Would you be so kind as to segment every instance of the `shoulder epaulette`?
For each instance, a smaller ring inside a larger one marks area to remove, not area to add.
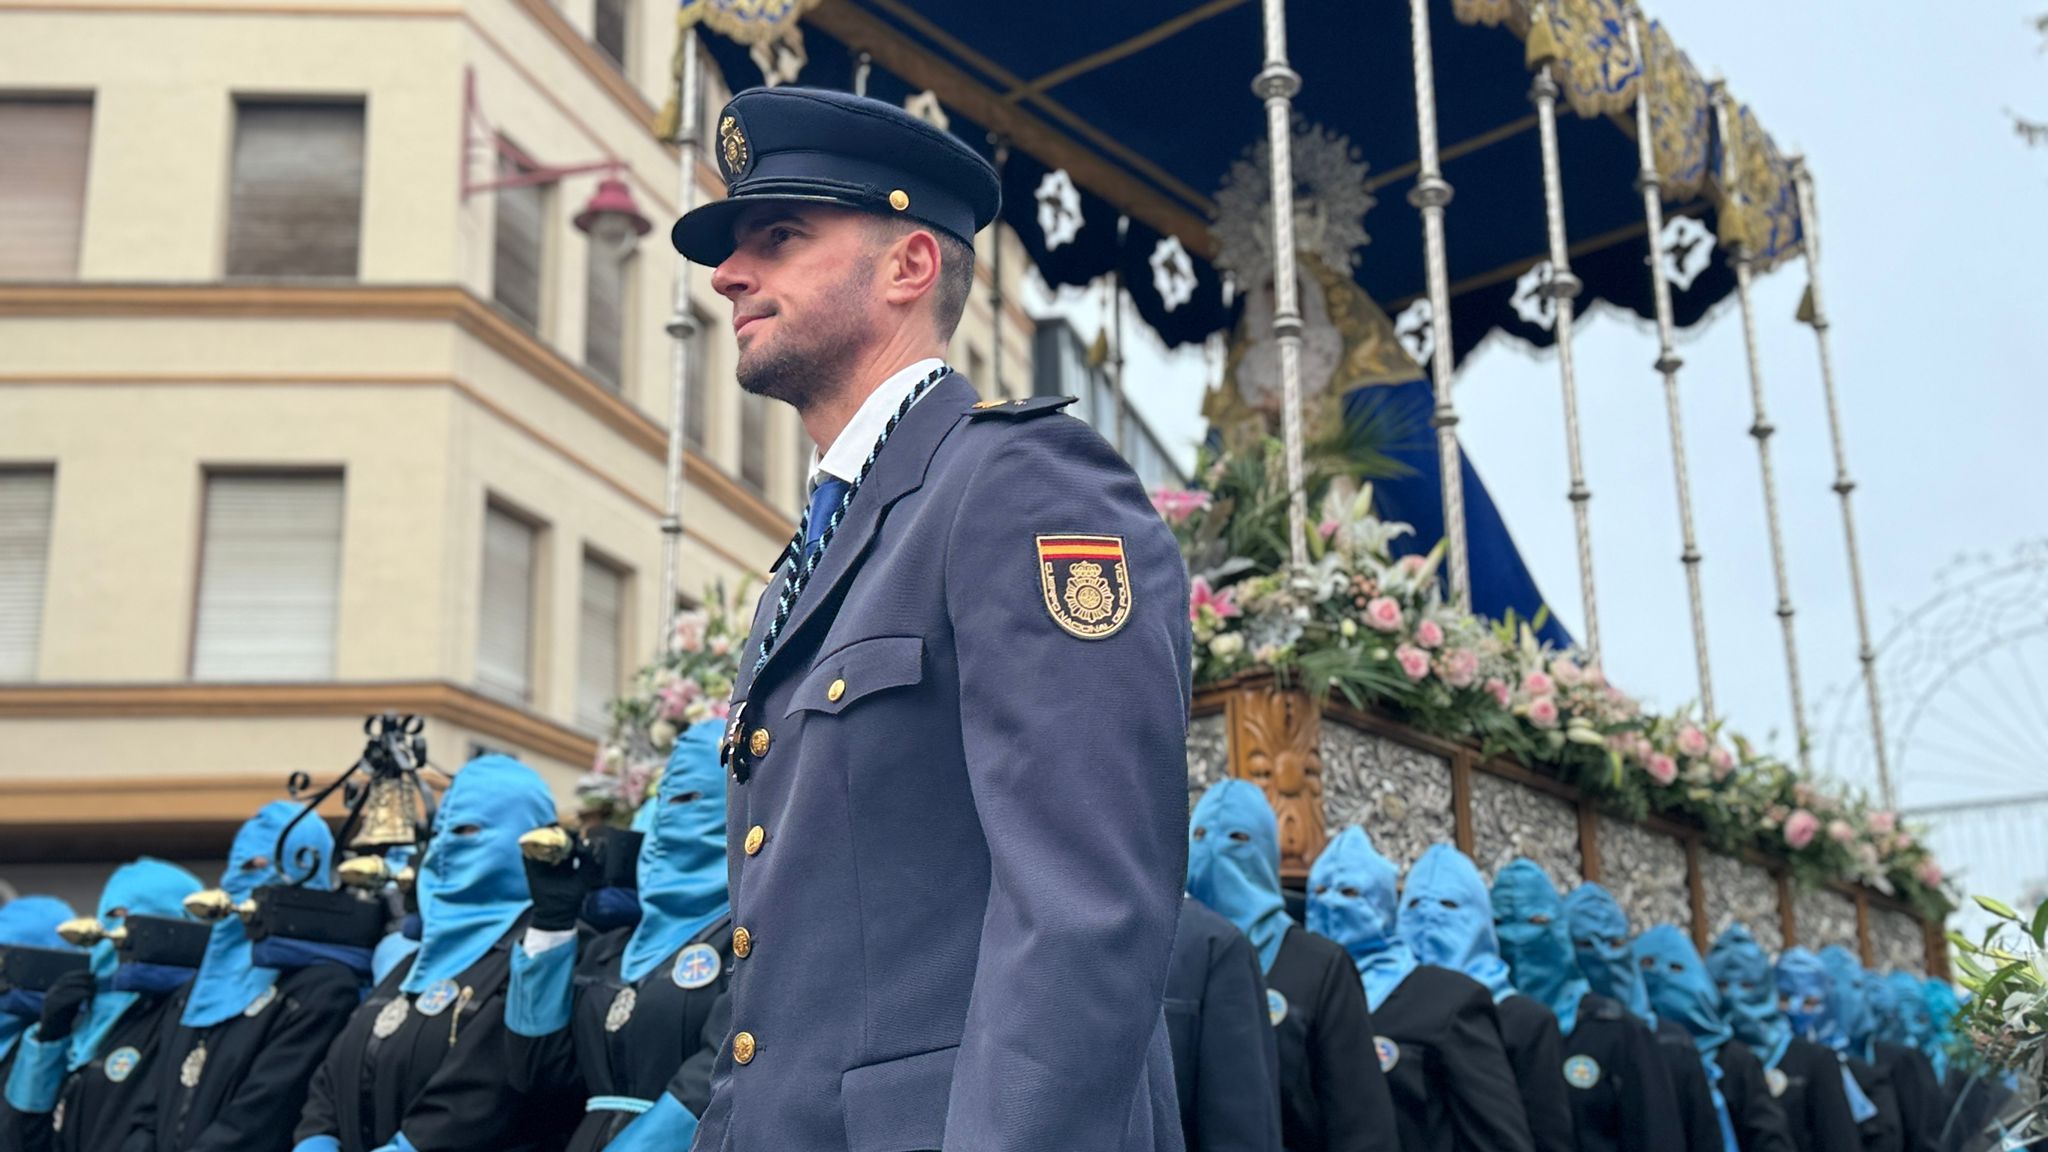
[[[985,400],[972,405],[967,414],[972,421],[998,417],[1010,420],[1020,420],[1058,411],[1076,402],[1078,398],[1074,396],[1043,396],[1018,399]]]

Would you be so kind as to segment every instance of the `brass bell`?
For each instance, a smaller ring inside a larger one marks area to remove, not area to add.
[[[557,865],[569,858],[575,847],[574,839],[569,832],[558,825],[549,825],[531,830],[520,837],[518,843],[524,858],[547,865]]]
[[[256,908],[252,899],[238,903],[223,889],[203,889],[185,897],[182,903],[186,913],[196,919],[210,923],[220,922],[238,914],[245,918],[252,916]]]
[[[345,886],[368,891],[379,891],[394,878],[384,858],[376,855],[360,855],[342,862],[337,869],[338,880]]]
[[[350,849],[378,849],[415,844],[418,813],[416,796],[399,777],[380,775],[371,780],[360,812],[361,821],[349,844]]]
[[[125,928],[106,929],[97,918],[83,917],[65,921],[59,925],[57,931],[60,937],[73,946],[82,948],[91,947],[103,940],[109,940],[119,944],[127,935]]]

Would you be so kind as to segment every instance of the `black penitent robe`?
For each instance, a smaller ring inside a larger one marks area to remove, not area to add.
[[[1651,1030],[1616,1000],[1590,993],[1580,1002],[1575,1030],[1564,1038],[1564,1074],[1570,1088],[1574,1133],[1578,1152],[1677,1152],[1686,1148],[1677,1096]]]
[[[1575,1148],[1572,1109],[1563,1067],[1564,1038],[1556,1015],[1547,1005],[1518,993],[1496,1002],[1502,1039],[1510,1067],[1520,1091],[1524,1111],[1536,1152],[1571,1152]]]
[[[1379,1055],[1394,1099],[1402,1152],[1532,1152],[1532,1139],[1502,1041],[1495,1004],[1487,988],[1459,972],[1427,965],[1416,968],[1388,995],[1372,1018],[1379,1034],[1392,1048]]]
[[[1290,925],[1266,979],[1267,989],[1283,997],[1284,1013],[1274,1028],[1280,1069],[1282,1141],[1288,1152],[1396,1152],[1395,1110],[1374,1049],[1375,1026],[1354,961],[1340,945]]]

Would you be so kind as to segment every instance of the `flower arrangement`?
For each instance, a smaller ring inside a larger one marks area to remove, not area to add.
[[[1246,673],[1267,672],[1320,698],[1335,693],[1354,707],[1384,707],[1432,735],[1478,741],[1486,755],[1506,755],[1567,780],[1628,817],[1658,812],[1698,826],[1720,848],[1764,847],[1786,857],[1802,880],[1857,880],[1937,914],[1949,906],[1941,871],[1915,831],[1855,796],[1823,788],[1717,724],[1698,721],[1689,708],[1660,716],[1611,683],[1583,651],[1555,651],[1535,638],[1542,620],[1489,623],[1443,600],[1437,578],[1443,549],[1395,558],[1389,545],[1412,530],[1373,515],[1371,485],[1323,457],[1310,470],[1315,512],[1306,565],[1290,564],[1286,544],[1287,503],[1277,441],[1251,451],[1204,461],[1201,489],[1156,491],[1154,504],[1179,539],[1191,576],[1190,610],[1197,684],[1215,684]]]
[[[728,599],[721,586],[706,596],[707,607],[681,612],[674,618],[672,642],[660,658],[637,673],[628,692],[610,703],[610,727],[590,771],[578,781],[577,792],[586,819],[624,824],[653,792],[679,732],[698,721],[726,715],[748,622],[738,609],[741,598]]]

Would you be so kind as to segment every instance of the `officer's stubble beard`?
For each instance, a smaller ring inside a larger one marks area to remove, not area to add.
[[[736,366],[736,379],[744,391],[786,403],[801,412],[856,383],[849,378],[854,367],[868,350],[873,336],[870,314],[873,281],[880,253],[870,249],[849,263],[841,278],[816,297],[797,324],[782,323],[772,339],[741,351]]]

